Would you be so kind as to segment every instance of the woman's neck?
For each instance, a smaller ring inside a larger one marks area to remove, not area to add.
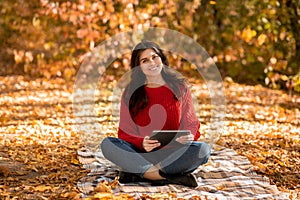
[[[162,86],[163,85],[166,83],[162,77],[152,77],[154,78],[150,77],[152,78],[147,77],[146,83],[147,87],[153,87],[153,88]]]

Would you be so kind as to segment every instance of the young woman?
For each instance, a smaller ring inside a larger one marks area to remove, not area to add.
[[[106,158],[120,167],[121,169],[119,181],[123,183],[138,181],[148,181],[158,185],[170,183],[175,184],[179,184],[191,187],[197,187],[197,178],[191,173],[201,165],[206,163],[210,155],[210,147],[205,143],[197,141],[200,136],[199,130],[200,124],[196,116],[192,101],[191,95],[184,78],[168,67],[168,60],[158,45],[150,41],[144,41],[135,46],[131,56],[131,79],[129,83],[126,87],[122,96],[120,112],[120,120],[118,132],[118,138],[110,137],[105,138],[101,143],[101,147],[103,154]],[[169,145],[162,147],[158,140],[150,139],[150,136],[153,130],[188,130],[192,133],[177,138],[174,146]]]

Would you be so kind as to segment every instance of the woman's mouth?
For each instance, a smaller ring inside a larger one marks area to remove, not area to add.
[[[156,66],[149,68],[150,71],[154,71],[158,69],[158,67]]]

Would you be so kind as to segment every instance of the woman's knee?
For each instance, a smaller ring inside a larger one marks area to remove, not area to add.
[[[208,160],[210,156],[210,146],[207,144],[203,142],[194,142],[191,146],[191,151],[195,153],[192,154],[195,156],[195,159],[201,160],[201,164],[205,164]]]
[[[114,138],[110,137],[107,137],[103,139],[100,145],[101,150],[104,156],[106,157],[106,156],[110,151],[111,153],[111,149],[109,149],[113,146],[113,142]]]
[[[201,145],[199,147],[199,159],[200,159],[203,161],[202,164],[208,163],[207,162],[210,156],[211,150],[210,146],[209,145],[205,143],[201,143]]]

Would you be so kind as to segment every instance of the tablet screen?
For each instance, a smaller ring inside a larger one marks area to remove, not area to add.
[[[183,135],[187,135],[191,133],[190,130],[154,130],[151,135],[150,139],[154,139],[158,140],[161,144],[161,146],[165,146],[170,143],[170,142]]]

